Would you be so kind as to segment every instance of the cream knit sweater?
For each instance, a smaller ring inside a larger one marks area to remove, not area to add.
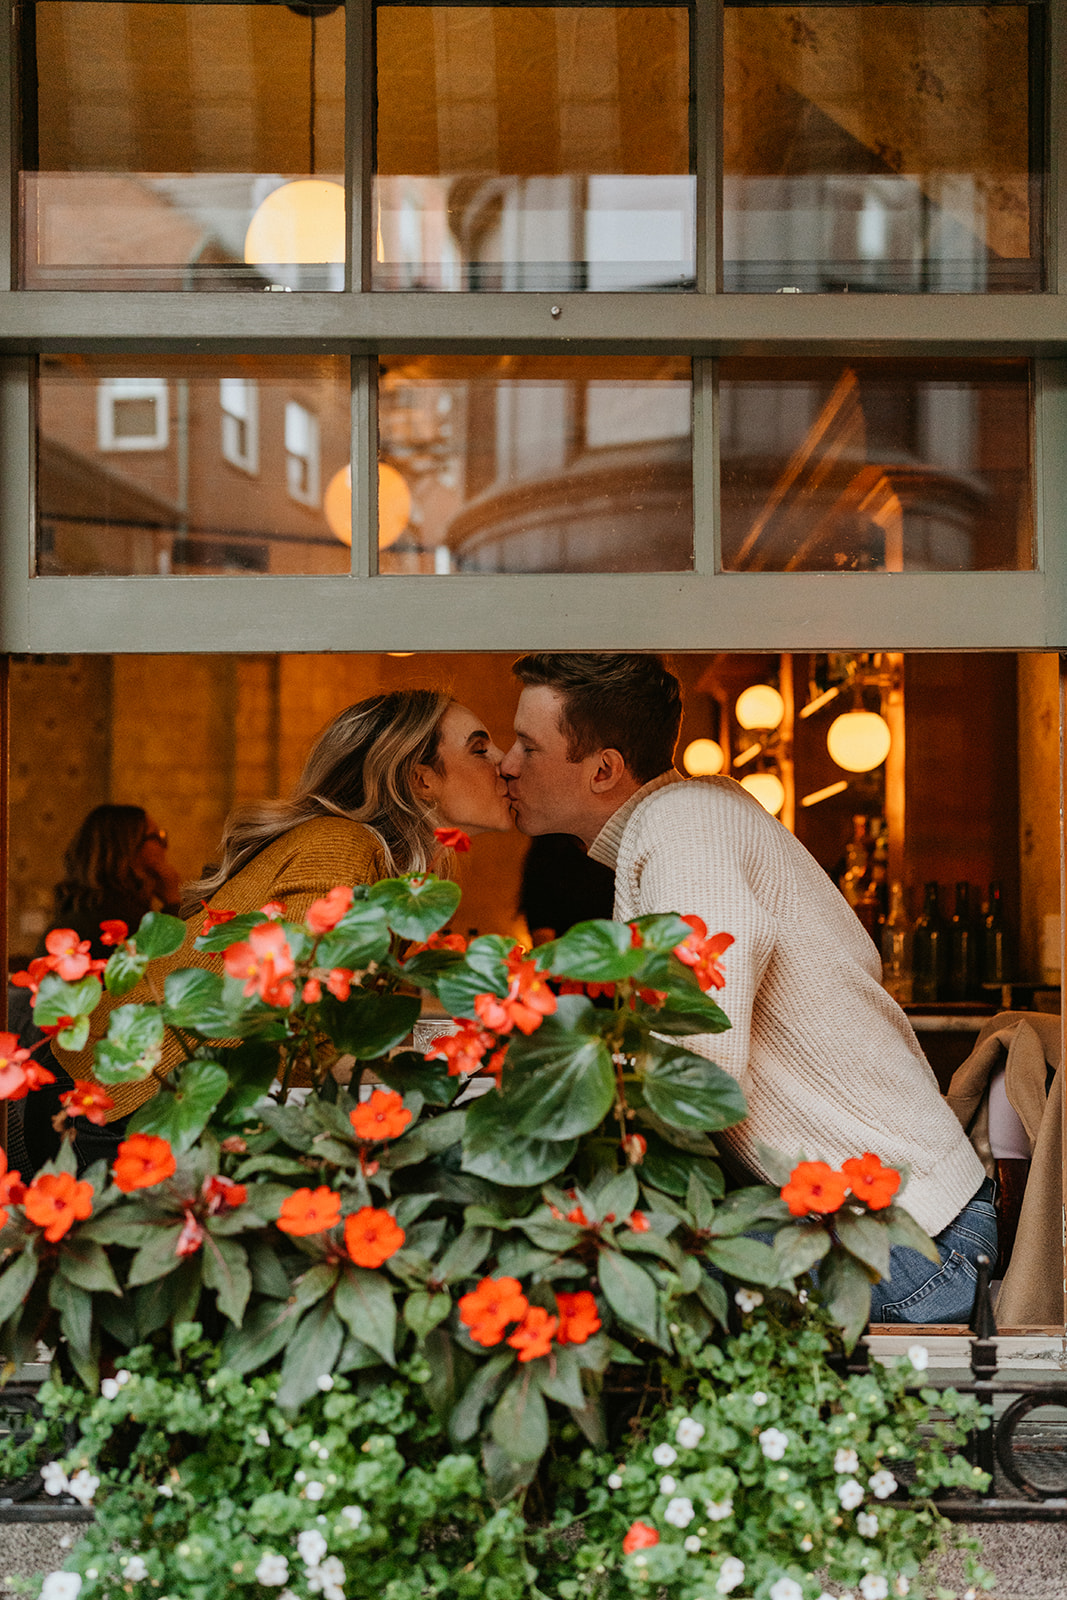
[[[716,996],[732,1022],[730,1032],[688,1039],[687,1046],[717,1062],[741,1083],[750,1114],[737,1128],[716,1136],[751,1170],[766,1178],[758,1145],[836,1165],[871,1150],[887,1164],[911,1168],[902,1204],[927,1231],[935,1235],[956,1216],[984,1180],[984,1168],[943,1097],[904,1013],[881,987],[878,952],[841,894],[803,846],[732,779],[686,780],[672,770],[643,787],[612,816],[589,853],[616,870],[616,919],[672,910],[702,917],[710,933],[729,931],[736,941],[722,958],[727,987]]]

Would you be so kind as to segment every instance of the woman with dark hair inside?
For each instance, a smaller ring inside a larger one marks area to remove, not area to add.
[[[313,747],[300,779],[289,797],[244,808],[229,819],[222,841],[220,865],[186,889],[186,937],[179,951],[153,964],[151,975],[157,989],[170,971],[195,965],[221,970],[221,958],[192,948],[204,924],[203,902],[213,911],[248,912],[273,901],[285,904],[288,917],[299,920],[313,901],[335,886],[371,883],[387,876],[430,869],[440,852],[433,829],[450,825],[471,834],[511,828],[506,785],[498,774],[502,753],[474,714],[437,690],[406,690],[375,696],[347,708],[329,725]],[[137,1083],[111,1086],[112,1120],[101,1128],[78,1124],[75,1148],[80,1166],[114,1151],[133,1112],[156,1092],[158,1081],[182,1058],[178,1042],[168,1037],[154,1075]],[[118,1003],[106,997],[93,1015],[89,1044],[80,1053],[53,1050],[61,1066],[73,1079],[92,1081],[92,1045],[104,1034],[113,1005],[140,1001],[149,997],[147,980]]]

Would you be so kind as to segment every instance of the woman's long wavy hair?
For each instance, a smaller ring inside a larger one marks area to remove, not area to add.
[[[92,912],[101,907],[140,906],[143,914],[151,905],[151,893],[139,865],[139,855],[146,836],[148,818],[143,808],[131,805],[103,804],[93,809],[85,818],[65,852],[63,878],[55,887],[56,912]]]
[[[221,862],[211,873],[186,888],[186,903],[207,900],[271,842],[302,823],[323,816],[343,817],[366,825],[380,841],[390,872],[426,871],[436,850],[431,812],[415,797],[413,786],[414,766],[424,763],[439,771],[440,724],[452,700],[440,691],[412,689],[374,696],[346,708],[323,732],[310,753],[299,781],[288,797],[243,807],[231,815],[224,830]]]

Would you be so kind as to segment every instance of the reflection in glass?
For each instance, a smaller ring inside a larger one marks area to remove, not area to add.
[[[340,357],[113,357],[48,355],[41,358],[38,384],[37,573],[47,575],[103,574],[130,575],[242,573],[347,573],[352,559],[344,541],[328,526],[322,488],[348,463],[350,447],[349,364]]]
[[[1028,365],[1021,361],[773,361],[733,359],[721,362],[719,393],[721,477],[721,556],[723,570],[898,571],[1027,570],[1034,565]]]
[[[1041,81],[1041,5],[863,4],[787,7],[729,4],[725,14],[724,95],[724,286],[729,290],[953,292],[1026,291],[1042,288],[1042,108],[1032,87]]]
[[[689,361],[677,358],[395,357],[383,362],[379,393],[379,459],[401,476],[411,497],[407,523],[401,530],[380,520],[379,568],[382,573],[517,572],[636,572],[689,570],[693,559],[691,377]]]
[[[24,7],[21,38],[26,111],[21,182],[21,283],[32,288],[219,289],[342,289],[344,280],[344,9],[308,15],[284,5],[122,3],[118,0],[42,0]]]
[[[689,21],[686,7],[440,6],[381,6],[377,12],[377,123],[375,288],[428,290],[606,290],[690,287],[694,276],[694,183],[689,134]]]

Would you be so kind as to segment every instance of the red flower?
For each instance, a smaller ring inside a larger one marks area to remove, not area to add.
[[[642,1162],[647,1151],[647,1140],[641,1135],[637,1133],[632,1133],[625,1136],[621,1141],[623,1151],[631,1165],[637,1165]]]
[[[558,1326],[558,1319],[539,1306],[530,1306],[522,1322],[508,1338],[507,1344],[518,1351],[518,1359],[521,1364],[549,1354],[553,1336]]]
[[[484,1054],[496,1045],[496,1038],[493,1034],[466,1024],[454,1035],[443,1035],[433,1040],[429,1049],[423,1057],[428,1060],[444,1057],[447,1061],[449,1075],[471,1074],[480,1070]]]
[[[781,1189],[781,1198],[785,1200],[792,1215],[800,1217],[813,1213],[825,1215],[835,1212],[840,1208],[849,1190],[849,1179],[823,1162],[800,1162],[791,1173],[789,1182]]]
[[[45,940],[46,949],[53,958],[53,968],[65,982],[76,982],[87,973],[90,963],[90,940],[80,940],[76,931],[69,929],[55,929],[48,933]]]
[[[244,981],[244,996],[249,997],[255,994],[267,1004],[274,1006],[288,1006],[294,997],[295,987],[288,977],[296,968],[283,928],[272,923],[255,927],[250,931],[248,940],[231,946],[224,954],[224,964],[227,975]]]
[[[544,1017],[557,1009],[557,998],[532,959],[526,958],[520,946],[515,946],[508,958],[507,965],[511,976],[507,994],[503,998],[490,994],[475,996],[474,1009],[479,1019],[488,1027],[501,1034],[510,1032],[516,1027],[527,1036],[539,1027]]]
[[[556,1300],[559,1313],[558,1345],[583,1344],[600,1329],[601,1324],[594,1296],[589,1290],[570,1293],[556,1290]]]
[[[709,938],[705,924],[699,916],[691,915],[681,918],[694,930],[673,952],[678,959],[692,968],[701,990],[724,987],[726,980],[717,959],[734,941],[734,935],[721,933]]]
[[[29,1049],[20,1048],[17,1034],[2,1032],[0,1036],[0,1100],[16,1100],[24,1098],[30,1090],[55,1081],[54,1075],[34,1060]]]
[[[285,902],[269,901],[259,909],[269,920],[274,921],[278,920],[284,916],[286,909]]]
[[[176,1172],[176,1162],[170,1144],[163,1138],[147,1134],[134,1134],[118,1144],[117,1157],[112,1169],[116,1185],[126,1193],[139,1189],[155,1186]]]
[[[5,1152],[0,1148],[0,1228],[6,1225],[8,1218],[7,1205],[11,1203],[20,1204],[25,1197],[26,1189],[19,1172],[15,1170],[7,1170],[7,1157]]]
[[[326,984],[328,991],[338,1000],[343,1002],[348,1001],[351,985],[355,975],[351,970],[339,967],[331,970],[327,977]]]
[[[100,923],[101,934],[100,941],[104,946],[116,946],[122,944],[127,940],[129,932],[128,925],[120,919],[108,919]]]
[[[631,1554],[639,1550],[653,1547],[660,1542],[660,1536],[656,1530],[637,1519],[632,1525],[624,1538],[622,1547],[624,1554]]]
[[[403,1104],[402,1097],[393,1091],[375,1089],[368,1100],[360,1103],[350,1114],[350,1120],[358,1138],[374,1141],[399,1137],[411,1122],[412,1114]]]
[[[184,1224],[175,1247],[175,1254],[180,1257],[187,1257],[195,1254],[200,1248],[204,1239],[205,1230],[190,1208],[186,1208],[184,1214]]]
[[[476,1288],[460,1298],[458,1303],[460,1320],[464,1323],[473,1341],[484,1346],[500,1344],[508,1322],[522,1322],[530,1308],[518,1280],[505,1276],[500,1278],[484,1277]]]
[[[48,1242],[55,1243],[66,1235],[75,1220],[86,1220],[92,1213],[93,1188],[89,1182],[76,1180],[69,1172],[41,1173],[25,1191],[24,1210],[28,1219],[44,1229],[44,1237]]]
[[[225,1215],[245,1203],[247,1199],[247,1190],[246,1186],[224,1176],[216,1174],[205,1178],[202,1185],[202,1195],[206,1202],[208,1215]]]
[[[311,932],[317,935],[322,935],[332,930],[353,904],[353,892],[350,886],[338,885],[322,897],[312,902],[306,914],[305,921]]]
[[[856,1198],[863,1200],[871,1210],[882,1209],[890,1205],[901,1183],[901,1174],[895,1169],[883,1166],[878,1155],[867,1151],[861,1158],[851,1158],[843,1163],[842,1172],[848,1177],[852,1192]]]
[[[108,1122],[107,1113],[114,1108],[114,1101],[100,1085],[76,1080],[73,1089],[59,1097],[69,1116],[82,1116],[97,1126],[104,1126]]]
[[[566,1216],[565,1220],[582,1227],[590,1227],[589,1221],[581,1206],[577,1205]]]
[[[634,1232],[643,1234],[650,1231],[651,1225],[646,1215],[641,1211],[635,1209],[631,1214],[629,1220],[629,1225]]]
[[[201,931],[205,935],[211,931],[215,926],[221,925],[235,918],[237,914],[235,910],[213,909],[208,906],[207,902],[202,900],[201,904],[205,906],[205,919]]]
[[[302,992],[302,1001],[306,1004],[316,1004],[322,999],[322,984],[317,978],[312,977],[305,982]]]
[[[443,950],[462,954],[466,952],[467,942],[463,935],[449,931],[433,933],[424,943],[419,943],[410,947],[401,959],[406,961],[427,950]]]
[[[325,1185],[313,1191],[306,1187],[295,1190],[282,1203],[276,1225],[281,1231],[294,1236],[304,1236],[327,1231],[336,1225],[340,1219],[341,1201],[339,1195]]]
[[[345,1218],[344,1231],[345,1245],[349,1255],[355,1264],[369,1268],[378,1268],[401,1248],[405,1240],[405,1231],[388,1211],[365,1206]]]
[[[471,845],[469,836],[460,829],[452,827],[434,828],[434,837],[442,848],[451,849],[459,853],[466,853],[470,851]]]
[[[53,970],[55,964],[52,958],[46,956],[33,959],[28,969],[13,974],[10,980],[14,986],[30,988],[31,998],[35,1003],[39,986],[44,977]]]

